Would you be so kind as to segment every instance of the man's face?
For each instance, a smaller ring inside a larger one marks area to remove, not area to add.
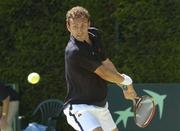
[[[90,23],[88,19],[86,18],[79,18],[75,19],[70,19],[68,23],[67,21],[67,27],[72,36],[74,36],[77,40],[82,41],[87,40],[88,38],[88,29],[90,25]]]

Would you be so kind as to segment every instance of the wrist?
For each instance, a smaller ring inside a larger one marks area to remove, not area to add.
[[[121,75],[124,79],[124,81],[120,83],[123,85],[127,85],[125,86],[131,85],[133,81],[132,80],[128,75],[122,74]]]
[[[2,116],[6,116],[8,114],[3,112],[2,115]]]
[[[7,113],[2,113],[1,119],[7,119]]]

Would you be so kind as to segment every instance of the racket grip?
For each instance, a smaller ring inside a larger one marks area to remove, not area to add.
[[[135,107],[136,103],[136,100],[134,99],[132,99],[133,104]]]

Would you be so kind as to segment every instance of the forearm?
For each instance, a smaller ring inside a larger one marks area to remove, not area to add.
[[[8,118],[7,117],[9,109],[9,104],[10,100],[9,95],[7,98],[3,100],[2,105],[3,103],[2,108],[2,115],[4,118]]]
[[[102,62],[103,66],[108,69],[105,70],[110,72],[106,72],[107,74],[103,77],[106,79],[111,82],[116,83],[121,83],[124,79],[117,70],[113,63],[111,62],[109,58],[106,59],[106,60]]]
[[[115,72],[118,72],[116,68],[109,58],[106,59],[106,60],[101,63],[107,68]]]
[[[132,84],[132,79],[128,76],[124,74],[120,74],[117,70],[112,62],[108,59],[104,60],[106,61],[103,61],[101,66],[96,69],[95,73],[101,77],[101,78],[105,80],[113,83],[125,85],[129,85]]]
[[[137,98],[137,94],[134,89],[132,83],[132,81],[130,77],[128,78],[127,78],[128,76],[127,75],[118,73],[118,72],[113,63],[108,59],[106,59],[106,60],[102,62],[103,66],[108,69],[105,70],[104,68],[104,71],[102,71],[104,75],[103,77],[108,81],[111,80],[110,82],[116,83],[118,85],[123,89],[123,92],[126,99],[130,99],[132,100],[136,98]],[[129,79],[128,81],[131,80],[131,82],[124,82],[125,78],[126,80]],[[122,81],[122,77],[124,78]],[[120,76],[121,78],[118,77]]]
[[[105,80],[113,83],[118,83],[116,84],[121,83],[124,81],[124,78],[121,76],[122,75],[115,70],[112,70],[106,66],[104,65],[102,65],[96,69],[95,73],[99,75],[101,78]]]

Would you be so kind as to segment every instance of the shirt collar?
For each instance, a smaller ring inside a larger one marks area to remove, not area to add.
[[[78,41],[75,37],[71,35],[70,38],[70,40],[74,42],[75,43],[85,43],[85,40],[84,42],[80,41]],[[89,31],[88,34],[89,32],[89,37],[92,42],[93,42],[93,40],[96,36],[92,33]]]

